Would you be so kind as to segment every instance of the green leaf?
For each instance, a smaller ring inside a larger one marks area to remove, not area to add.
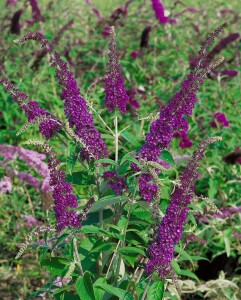
[[[203,260],[209,261],[210,260],[204,257],[198,256],[190,256],[192,260],[192,261],[196,261]],[[182,261],[189,260],[189,258],[185,257],[179,257],[178,261]]]
[[[134,135],[126,131],[123,131],[120,135],[124,138],[130,143],[136,147],[139,147],[140,145],[139,141],[138,141]]]
[[[131,155],[133,153],[127,153],[126,156],[125,154],[121,160],[120,164],[122,165],[124,162],[129,161],[134,163],[140,167],[141,167],[141,165],[139,161]]]
[[[55,243],[52,248],[52,252],[54,250],[56,246],[68,237],[70,235],[67,233],[62,234],[60,237],[58,237],[56,242]]]
[[[80,298],[80,300],[95,300],[95,296],[93,288],[93,284],[91,280],[91,276],[89,272],[85,272],[83,276],[77,279],[76,284],[76,290]]]
[[[175,164],[175,162],[171,154],[171,153],[166,150],[163,150],[161,153],[160,159],[165,161],[174,166]]]
[[[81,232],[85,234],[89,234],[91,233],[95,234],[100,233],[106,233],[107,235],[107,231],[99,227],[92,225],[86,225],[81,227]]]
[[[113,165],[118,166],[118,163],[115,161],[111,159],[107,158],[102,158],[104,159],[100,159],[96,161],[95,160],[95,164],[103,163],[107,163]]]
[[[120,248],[118,251],[119,253],[124,254],[131,254],[129,253],[138,254],[136,255],[140,254],[144,256],[146,256],[144,251],[142,249],[135,247],[128,246],[126,247]]]
[[[146,299],[149,300],[161,300],[163,298],[164,290],[164,284],[161,280],[157,280],[159,281],[156,281],[152,284],[150,286],[148,290],[147,297]]]
[[[224,236],[225,249],[226,251],[227,257],[231,256],[230,255],[231,250],[230,245],[230,239],[226,236]]]
[[[129,197],[125,196],[107,196],[105,197],[100,199],[96,202],[94,204],[90,209],[89,212],[95,212],[108,206],[116,204],[120,202],[124,202],[129,200]]]
[[[70,141],[68,145],[68,152],[67,161],[66,161],[69,171],[69,172],[72,176],[72,171],[77,160],[80,149],[79,148],[74,141]]]
[[[187,270],[179,270],[181,271],[177,273],[177,275],[181,275],[185,276],[190,277],[198,281],[199,283],[199,278],[193,273]]]
[[[94,290],[95,298],[97,300],[103,300],[104,294],[105,294],[105,290],[99,288],[97,287],[96,289],[96,286],[100,285],[107,284],[106,278],[98,278],[95,282],[93,286]]]
[[[181,254],[181,256],[178,260],[178,262],[180,258],[183,257],[184,257],[191,262],[193,266],[194,266],[191,256],[183,249],[178,246],[176,246],[175,249],[176,252],[180,254]]]
[[[63,276],[66,271],[66,267],[67,267],[69,263],[67,259],[59,257],[51,257],[42,260],[42,265],[46,267],[46,268],[51,274],[63,277]]]
[[[181,270],[176,260],[174,260],[176,259],[172,260],[171,264],[175,272],[178,274]]]
[[[93,176],[91,175],[86,171],[78,171],[80,172],[76,172],[72,173],[72,177],[71,175],[67,175],[66,177],[66,181],[68,182],[72,182],[73,184],[80,185],[87,185],[94,184],[95,182]]]
[[[142,254],[141,255],[145,256],[145,252],[142,250],[138,248],[134,247],[130,247],[126,246],[128,247],[124,247],[118,250],[119,253],[123,255],[127,262],[129,262],[132,267],[134,267],[135,262],[138,256],[138,255]]]
[[[103,290],[109,293],[118,297],[118,299],[123,300],[134,300],[133,296],[130,293],[119,288],[114,287],[108,284],[104,284],[104,283],[102,284],[96,284],[95,287]]]

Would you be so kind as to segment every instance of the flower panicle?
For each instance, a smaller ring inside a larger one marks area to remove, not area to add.
[[[55,76],[59,81],[59,83],[64,89],[61,94],[61,99],[64,100],[65,112],[69,122],[71,128],[75,127],[75,134],[80,138],[81,138],[91,151],[95,158],[96,159],[107,156],[108,153],[106,145],[102,139],[99,131],[95,128],[93,119],[92,115],[88,112],[86,100],[83,98],[77,85],[76,79],[73,77],[72,73],[68,70],[67,63],[62,61],[60,56],[54,49],[53,44],[46,39],[43,34],[36,32],[32,32],[27,34],[21,38],[15,41],[15,43],[19,44],[24,42],[28,40],[34,40],[38,41],[45,50],[49,53],[50,57],[50,65],[56,68]],[[91,159],[89,153],[84,149],[82,152],[84,157],[87,159]]]
[[[108,68],[106,72],[105,83],[105,89],[106,93],[105,102],[105,106],[107,107],[108,111],[112,111],[116,109],[119,109],[121,113],[126,114],[126,105],[128,100],[128,96],[125,87],[124,83],[124,79],[121,74],[121,68],[119,62],[117,46],[115,29],[113,26],[110,28],[109,39],[109,51],[108,55],[109,57]]]
[[[14,84],[11,83],[8,78],[2,78],[0,79],[0,83],[4,88],[5,92],[10,94],[12,98],[13,102],[17,103],[19,107],[21,107],[25,114],[28,118],[28,122],[32,121],[36,118],[43,118],[43,121],[39,124],[39,128],[40,132],[44,135],[46,139],[50,139],[54,134],[60,130],[62,126],[62,122],[60,121],[55,117],[43,108],[40,107],[37,101],[32,101],[26,102],[27,98],[28,100],[28,95],[25,93],[20,92],[17,88],[14,87]]]
[[[72,227],[77,227],[77,228],[81,227],[81,222],[80,217],[73,209],[78,207],[78,204],[76,196],[72,194],[72,188],[71,184],[65,181],[65,174],[62,169],[57,169],[60,163],[56,156],[56,154],[48,143],[42,141],[36,140],[29,140],[24,144],[39,146],[43,149],[47,157],[48,161],[48,166],[50,173],[50,184],[53,188],[54,207],[55,215],[57,222],[57,227],[58,231],[61,231],[67,227],[67,226]]]
[[[42,232],[46,232],[55,231],[55,229],[53,229],[49,226],[51,225],[41,225],[43,226],[38,226],[36,229],[29,233],[25,240],[25,241],[21,246],[15,258],[16,259],[18,259],[23,255],[27,248],[31,243],[33,239],[33,237],[37,236],[38,234]]]
[[[227,24],[223,24],[212,33],[208,37],[202,45],[197,58],[193,65],[193,69],[187,77],[182,83],[181,89],[177,92],[165,108],[162,109],[159,113],[159,118],[153,121],[150,127],[150,131],[146,136],[145,142],[141,149],[137,155],[139,157],[151,161],[158,162],[162,150],[168,148],[174,136],[182,136],[182,139],[180,143],[180,147],[191,147],[192,143],[187,136],[188,128],[189,128],[187,120],[185,117],[190,117],[198,97],[196,95],[203,83],[203,80],[209,72],[223,61],[222,57],[217,58],[215,61],[206,63],[207,53],[207,48],[213,43],[215,38],[221,33]],[[151,183],[152,179],[152,176],[146,176],[143,173],[139,182],[140,188],[140,193],[144,199],[150,202],[155,196],[157,187]],[[143,190],[145,194],[141,194]],[[148,194],[145,192],[149,190]]]
[[[211,137],[201,142],[191,158],[190,159],[187,166],[180,177],[180,186],[176,187],[174,192],[171,197],[170,204],[167,209],[166,214],[154,234],[154,238],[148,250],[148,254],[150,259],[146,267],[147,274],[150,275],[155,271],[157,271],[160,277],[164,278],[167,274],[171,274],[171,263],[174,258],[175,246],[178,243],[182,236],[183,228],[187,220],[188,206],[190,202],[195,196],[194,191],[196,182],[199,176],[197,169],[201,160],[203,159],[207,146],[212,143],[222,139],[219,137]]]

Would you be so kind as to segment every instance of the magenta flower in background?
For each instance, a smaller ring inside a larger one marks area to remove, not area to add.
[[[45,17],[42,16],[40,10],[38,6],[38,4],[37,0],[30,0],[30,4],[32,8],[32,16],[34,21],[37,22],[41,21],[45,21]]]
[[[19,35],[21,31],[20,22],[20,18],[23,12],[23,10],[21,9],[14,13],[14,14],[12,18],[11,23],[10,31],[12,34],[16,34]]]
[[[7,6],[15,6],[17,2],[16,0],[7,0],[5,4]]]
[[[12,189],[12,182],[11,178],[7,176],[3,176],[1,180],[0,181],[0,193],[4,194],[7,193],[11,193]]]
[[[228,69],[224,70],[212,70],[213,73],[218,75],[232,77],[236,77],[238,75],[238,71],[234,70],[231,70]]]
[[[97,17],[100,22],[102,19],[102,18],[98,9],[94,8],[92,10]]]
[[[34,216],[30,215],[25,215],[24,214],[23,219],[25,222],[27,226],[27,227],[31,228],[35,226],[39,226],[42,225],[42,222],[37,220]]]
[[[43,192],[47,193],[52,191],[52,187],[49,184],[50,179],[50,175],[47,164],[43,161],[46,157],[45,155],[34,151],[22,148],[9,145],[0,145],[0,154],[3,158],[0,164],[7,172],[11,177],[17,177],[21,180],[25,181],[29,184],[37,189],[41,189]],[[43,179],[43,182],[34,177],[29,174],[23,172],[19,172],[10,168],[9,165],[12,161],[17,161],[15,160],[19,159],[26,162],[26,164],[34,169]]]
[[[140,48],[148,48],[149,45],[150,33],[152,29],[152,27],[151,26],[147,26],[142,32],[140,44]]]
[[[126,112],[126,105],[128,98],[125,88],[124,83],[124,79],[121,74],[121,70],[118,57],[117,44],[116,39],[116,35],[114,27],[111,27],[110,32],[110,37],[109,39],[110,43],[108,56],[109,56],[108,68],[106,72],[105,83],[105,90],[106,94],[105,101],[105,105],[110,113],[112,110],[119,109],[124,115]]]
[[[165,15],[165,8],[163,4],[160,0],[151,0],[153,9],[155,11],[155,15],[157,19],[158,19],[161,24],[172,23],[176,23],[176,19],[172,19]]]
[[[135,59],[140,56],[140,50],[136,50],[132,52],[131,51],[131,56],[134,60]]]
[[[105,26],[102,32],[102,34],[104,37],[108,37],[109,36],[111,27],[109,26]]]
[[[214,115],[214,119],[211,123],[211,126],[215,128],[217,128],[217,126],[215,120],[219,123],[224,127],[229,127],[229,122],[226,118],[226,115],[225,114],[220,112],[216,112]]]

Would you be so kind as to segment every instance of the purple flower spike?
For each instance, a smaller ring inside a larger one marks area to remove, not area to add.
[[[10,177],[6,176],[4,176],[0,181],[0,194],[11,193],[12,189],[12,181]]]
[[[17,34],[19,35],[21,31],[20,22],[20,18],[23,12],[23,10],[21,9],[14,13],[14,14],[12,18],[11,23],[10,32],[13,34]]]
[[[64,100],[65,112],[69,122],[71,128],[75,127],[75,134],[82,140],[85,145],[83,149],[84,156],[87,160],[93,157],[97,160],[108,155],[107,146],[101,138],[100,132],[96,129],[94,125],[94,121],[92,115],[88,112],[86,100],[82,96],[78,87],[76,80],[68,69],[67,63],[63,62],[60,56],[54,49],[53,44],[46,40],[44,36],[40,33],[30,33],[14,42],[21,43],[28,40],[34,40],[39,41],[41,45],[50,55],[50,60],[51,66],[56,68],[55,77],[59,79],[59,84],[64,88],[61,94],[61,99]]]
[[[171,263],[174,258],[174,248],[181,238],[182,237],[183,227],[187,220],[188,206],[191,200],[195,195],[194,191],[196,182],[199,176],[197,169],[201,160],[203,159],[207,146],[211,143],[221,139],[216,137],[214,137],[203,141],[199,146],[197,150],[195,151],[186,168],[180,177],[180,186],[175,188],[175,190],[171,198],[170,204],[162,221],[155,233],[155,236],[148,250],[148,254],[150,259],[147,264],[146,269],[147,274],[150,275],[154,272],[157,271],[160,277],[162,278],[171,273]]]
[[[125,88],[124,84],[124,80],[121,74],[121,70],[119,62],[118,55],[116,39],[116,35],[114,27],[111,27],[110,32],[110,40],[109,55],[108,53],[109,58],[108,69],[106,73],[105,84],[106,95],[105,100],[105,105],[108,109],[108,111],[112,111],[118,108],[124,115],[126,112],[126,105],[128,98]]]
[[[212,33],[202,45],[198,58],[195,58],[194,68],[184,81],[183,81],[181,89],[176,93],[167,106],[160,111],[159,119],[153,121],[150,127],[150,131],[146,136],[145,144],[142,147],[140,151],[137,155],[137,157],[151,161],[157,162],[159,158],[161,150],[168,148],[176,132],[181,132],[185,137],[180,146],[183,147],[191,147],[191,141],[187,139],[188,123],[184,115],[188,118],[191,114],[197,100],[196,94],[203,83],[203,80],[211,70],[212,65],[209,65],[202,69],[201,62],[205,61],[207,56],[206,49],[208,47],[214,42],[214,38],[223,30],[226,24],[223,24]],[[151,183],[148,179],[146,184]],[[145,195],[141,195],[145,199]],[[148,197],[147,201],[149,201]]]
[[[42,16],[40,10],[38,6],[37,0],[30,0],[30,4],[32,8],[32,16],[34,21],[37,22],[41,21],[45,21],[45,17]]]
[[[118,177],[117,173],[112,171],[105,171],[103,175],[103,178],[108,180],[108,186],[113,190],[116,195],[120,195],[125,189],[126,188],[126,184],[124,180],[122,178]]]
[[[223,127],[229,127],[229,122],[226,118],[226,115],[224,113],[218,112],[214,114],[214,119],[218,121]],[[217,127],[217,126],[214,120],[211,122],[211,126],[215,128]]]
[[[16,4],[16,0],[6,0],[6,1],[5,5],[8,6],[15,6]]]
[[[167,16],[165,16],[165,9],[163,3],[159,0],[151,0],[153,8],[154,12],[155,10],[155,15],[157,19],[158,19],[161,24],[172,23],[176,23],[176,19],[171,19]]]
[[[3,85],[5,92],[9,92],[12,97],[13,102],[16,102],[23,110],[28,118],[28,122],[33,120],[37,117],[48,117],[48,119],[41,122],[39,128],[40,132],[48,139],[52,137],[57,131],[59,131],[62,126],[62,124],[57,118],[53,116],[43,108],[39,108],[38,102],[34,101],[25,102],[28,97],[28,95],[24,93],[18,92],[20,91],[16,88],[14,86],[7,78],[4,78],[0,79],[0,85]]]

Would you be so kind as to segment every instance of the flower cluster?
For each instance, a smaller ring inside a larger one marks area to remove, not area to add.
[[[64,181],[66,176],[63,170],[57,168],[61,162],[57,158],[55,153],[49,145],[45,143],[38,141],[29,141],[27,144],[38,146],[42,147],[47,157],[48,161],[48,167],[50,174],[50,185],[53,189],[52,193],[54,200],[54,207],[55,215],[57,222],[57,230],[62,231],[66,226],[73,227],[80,227],[81,225],[80,219],[77,213],[73,209],[78,207],[78,204],[76,196],[72,194],[72,188],[71,184]]]
[[[113,190],[116,195],[120,195],[125,189],[126,188],[126,184],[122,177],[118,177],[118,176],[116,172],[110,171],[105,171],[103,175],[103,178],[109,181],[107,183],[110,188],[113,189]]]
[[[217,125],[215,121],[216,121],[222,125],[223,127],[227,127],[229,126],[229,122],[226,118],[226,115],[225,114],[220,112],[216,112],[214,115],[214,119],[211,123],[211,125],[212,127],[217,128]]]
[[[128,98],[125,88],[124,84],[124,80],[121,74],[121,70],[118,57],[117,44],[116,39],[116,35],[114,27],[111,27],[110,32],[110,44],[108,56],[109,56],[108,69],[106,73],[105,82],[105,90],[106,94],[105,101],[105,105],[108,109],[108,111],[112,111],[115,109],[119,109],[124,115],[126,112],[126,105]]]
[[[26,149],[9,145],[5,145],[1,144],[0,147],[0,154],[3,158],[0,164],[11,177],[18,177],[20,180],[25,181],[32,186],[43,191],[43,192],[47,193],[53,191],[49,184],[50,176],[47,164],[43,162],[46,156],[38,152]],[[27,165],[33,168],[37,172],[40,174],[44,181],[41,181],[27,173],[17,171],[12,169],[8,166],[10,162],[17,160],[15,159],[19,159],[26,162]]]
[[[221,213],[213,212],[205,212],[203,215],[201,212],[197,212],[195,215],[195,217],[197,221],[199,224],[203,223],[207,223],[209,222],[211,217],[214,216],[215,218],[222,219],[226,219],[232,217],[232,216],[241,212],[241,206],[238,207],[232,206],[228,207],[223,207],[219,208],[219,209]]]
[[[34,21],[37,22],[41,21],[45,21],[45,17],[42,16],[40,10],[38,6],[37,0],[30,0],[30,4],[32,8],[32,16]]]
[[[168,17],[170,16],[166,16],[165,12],[165,8],[163,4],[160,0],[151,0],[153,8],[154,12],[155,10],[155,15],[157,19],[158,19],[161,24],[172,23],[176,23],[176,19],[172,19]]]
[[[147,264],[146,269],[147,274],[151,274],[156,270],[161,278],[163,278],[171,272],[171,262],[174,257],[174,248],[181,238],[183,230],[183,227],[187,219],[188,206],[191,200],[195,195],[194,191],[196,182],[199,175],[197,171],[200,160],[203,159],[207,145],[221,139],[216,137],[214,137],[203,141],[198,148],[193,154],[192,158],[190,159],[186,168],[180,176],[180,186],[176,188],[173,194],[172,193],[170,204],[167,209],[166,214],[162,220],[161,223],[155,233],[155,236],[148,250],[148,254],[150,259]]]
[[[214,40],[227,24],[224,24],[215,30],[202,45],[198,58],[195,61],[195,66],[193,71],[188,75],[187,79],[183,81],[181,90],[176,93],[167,106],[160,111],[159,115],[159,119],[153,121],[150,127],[150,131],[146,137],[145,143],[138,154],[138,157],[150,161],[157,162],[160,156],[161,150],[168,148],[173,137],[181,133],[184,140],[181,146],[191,146],[191,141],[187,140],[188,123],[184,115],[187,117],[191,116],[194,107],[197,100],[196,95],[199,90],[199,86],[203,84],[203,79],[210,70],[219,63],[219,61],[209,65],[209,66],[204,69],[201,68],[202,63],[206,58],[206,48],[210,46],[214,41]],[[144,174],[142,174],[140,182],[140,190],[144,190],[147,184],[151,184],[151,177],[145,177],[148,181],[144,184]],[[144,195],[141,196],[148,201]]]
[[[180,139],[179,147],[182,148],[188,148],[192,147],[192,143],[187,134],[185,131],[181,131],[179,132],[178,132],[173,136],[181,138]]]
[[[78,87],[76,80],[68,69],[67,63],[62,61],[59,54],[55,51],[54,52],[53,44],[46,40],[44,36],[40,33],[30,33],[14,42],[21,43],[27,40],[35,40],[40,42],[42,47],[50,54],[50,60],[51,66],[56,68],[56,73],[55,75],[58,79],[60,84],[64,89],[61,94],[61,99],[66,101],[64,103],[65,109],[65,113],[68,118],[70,126],[73,127],[75,126],[75,134],[82,140],[84,145],[86,145],[90,152],[94,155],[95,159],[98,159],[107,155],[108,154],[106,145],[102,139],[100,134],[98,130],[94,127],[94,121],[92,115],[88,112],[86,100],[82,96]],[[90,156],[86,148],[81,151],[85,154],[85,158],[89,159]]]
[[[4,78],[0,79],[0,85],[3,85],[4,87],[5,92],[9,92],[12,98],[13,102],[16,102],[23,110],[28,118],[28,121],[31,121],[38,117],[48,117],[48,119],[43,120],[40,124],[39,129],[40,131],[45,137],[47,139],[51,138],[56,132],[60,130],[62,124],[58,119],[48,112],[43,108],[39,107],[38,102],[34,101],[25,102],[28,97],[28,95],[24,93],[18,92],[20,91],[16,88],[14,86],[7,78]]]
[[[13,16],[11,22],[10,32],[13,34],[15,34],[19,35],[21,31],[20,22],[20,18],[23,12],[23,10],[21,9],[17,11],[16,11]]]
[[[0,193],[4,194],[7,193],[11,193],[12,189],[12,182],[11,178],[7,176],[3,176],[1,180],[0,181]]]

